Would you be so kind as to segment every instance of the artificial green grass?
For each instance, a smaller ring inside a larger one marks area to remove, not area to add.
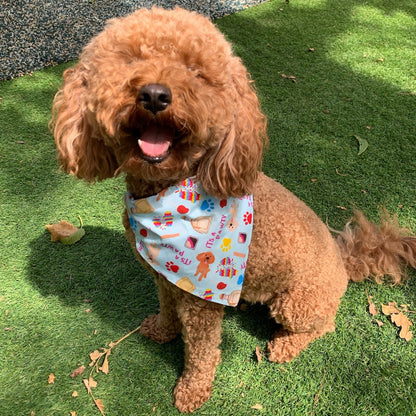
[[[1,202],[0,233],[2,244],[0,267],[0,415],[9,415],[89,415],[99,414],[82,384],[83,375],[72,379],[69,374],[80,365],[88,365],[90,352],[122,337],[158,308],[157,293],[151,278],[140,268],[124,238],[120,219],[124,186],[122,178],[91,185],[65,175],[57,169],[53,139],[47,128],[53,96],[61,82],[61,73],[68,64],[38,72],[30,76],[0,84],[0,198]],[[356,205],[375,221],[380,205],[397,214],[402,225],[416,229],[415,198],[416,168],[416,122],[416,7],[413,0],[390,1],[292,0],[288,3],[274,0],[216,22],[232,43],[254,77],[268,124],[270,143],[263,169],[307,202],[332,227],[341,228]],[[246,311],[227,309],[223,327],[223,361],[218,367],[213,396],[195,415],[414,415],[416,411],[416,365],[415,338],[408,343],[398,338],[398,331],[384,316],[376,317],[385,323],[380,328],[368,312],[366,290],[378,304],[394,301],[416,311],[416,278],[399,287],[379,286],[370,282],[349,285],[337,316],[337,331],[316,341],[293,362],[282,365],[271,364],[264,358],[259,364],[254,353],[257,344],[263,349],[274,328],[263,307],[250,304]],[[183,367],[183,345],[180,339],[162,346],[135,334],[113,349],[108,376],[100,375],[94,394],[103,401],[107,415],[178,415],[172,404],[172,389]],[[87,234],[78,244],[67,246],[52,242],[43,225],[63,219],[76,223],[81,215]],[[356,135],[368,141],[370,147],[359,156]],[[47,384],[50,372],[56,376],[55,384]],[[262,411],[251,408],[261,403]],[[408,315],[415,322],[415,313]]]

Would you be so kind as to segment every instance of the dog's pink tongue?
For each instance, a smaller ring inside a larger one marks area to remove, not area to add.
[[[173,140],[173,133],[172,129],[160,126],[155,125],[151,125],[143,132],[138,142],[141,149],[144,154],[151,157],[160,157],[165,155],[168,151],[171,144]]]

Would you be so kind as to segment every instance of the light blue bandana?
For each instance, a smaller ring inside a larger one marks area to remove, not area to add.
[[[125,200],[131,227],[136,237],[136,248],[141,257],[169,281],[186,291],[207,300],[226,305],[237,306],[240,297],[252,231],[253,213],[253,200],[251,195],[241,198],[219,199],[206,194],[199,183],[193,178],[187,178],[180,184],[167,188],[157,195],[135,201],[130,193],[126,193]]]

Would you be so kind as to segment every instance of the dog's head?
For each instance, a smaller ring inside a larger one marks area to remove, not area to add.
[[[196,257],[199,262],[206,264],[211,264],[215,261],[215,257],[213,253],[209,252],[204,252],[199,254]]]
[[[110,20],[105,29],[86,46],[77,65],[64,73],[64,85],[55,97],[53,125],[59,160],[66,170],[79,177],[91,181],[104,179],[123,172],[134,180],[150,183],[176,181],[196,174],[207,193],[219,197],[242,196],[251,192],[261,161],[263,144],[266,139],[265,120],[246,70],[238,57],[233,55],[230,44],[209,20],[197,14],[178,9],[168,11],[155,8],[151,10],[144,9],[124,18]]]

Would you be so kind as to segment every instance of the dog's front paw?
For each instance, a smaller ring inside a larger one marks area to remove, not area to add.
[[[150,339],[156,342],[161,344],[166,343],[172,340],[177,336],[180,331],[180,327],[179,322],[166,322],[164,325],[159,314],[157,315],[152,315],[148,317],[142,322],[140,330],[141,334]]]
[[[190,413],[199,408],[210,398],[212,390],[212,382],[203,378],[192,377],[191,375],[182,375],[179,379],[174,390],[174,399],[175,405],[180,412],[186,412]]]

